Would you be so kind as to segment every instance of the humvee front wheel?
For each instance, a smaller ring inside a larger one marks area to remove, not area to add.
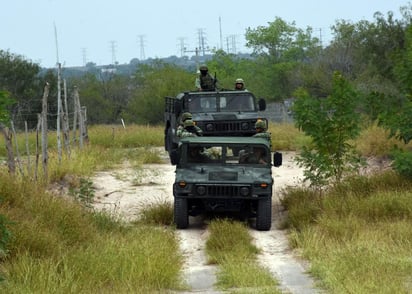
[[[270,230],[271,226],[271,217],[272,207],[271,198],[269,197],[258,200],[257,214],[256,219],[256,229],[260,231],[266,231]]]
[[[174,203],[174,222],[177,228],[180,229],[184,229],[188,227],[189,223],[188,207],[188,203],[187,199],[177,198],[175,198]]]

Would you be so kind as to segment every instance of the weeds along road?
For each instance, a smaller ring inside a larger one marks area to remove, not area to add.
[[[117,215],[126,220],[132,220],[137,217],[141,208],[149,203],[161,203],[165,201],[173,203],[172,185],[174,181],[174,175],[175,167],[169,164],[167,154],[162,151],[165,164],[145,164],[142,168],[131,167],[126,164],[116,170],[97,172],[92,179],[95,189],[95,208],[108,211]],[[260,264],[268,269],[279,281],[282,289],[288,293],[318,293],[313,287],[313,281],[305,272],[305,264],[289,249],[287,239],[284,231],[278,230],[278,224],[284,216],[284,212],[281,208],[279,202],[279,191],[287,186],[299,184],[302,177],[302,171],[293,161],[293,153],[283,153],[284,158],[282,167],[273,168],[273,176],[275,183],[273,201],[273,222],[272,229],[268,232],[257,231],[251,228],[250,232],[256,245],[261,251],[258,257]],[[207,227],[201,217],[190,218],[190,227],[185,230],[176,230],[180,241],[180,247],[185,257],[184,276],[187,283],[195,293],[219,293],[214,287],[217,269],[216,265],[208,265],[205,250],[205,246],[208,235]]]

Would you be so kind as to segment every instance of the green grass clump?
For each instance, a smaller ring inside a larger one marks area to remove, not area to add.
[[[173,226],[173,204],[169,201],[163,199],[159,199],[159,200],[153,203],[148,204],[142,208],[139,212],[139,218],[136,223],[139,224],[159,225],[168,226]]]
[[[247,230],[247,226],[239,222],[231,221],[225,219],[221,220],[214,220],[209,224],[210,235],[206,243],[206,251],[209,257],[209,262],[218,264],[220,268],[217,285],[224,289],[230,289],[237,293],[251,293],[244,289],[251,289],[252,293],[281,293],[277,288],[278,284],[266,269],[259,267],[256,261],[256,256],[259,250],[252,243],[252,239]],[[242,287],[242,291],[236,291]]]
[[[304,255],[311,263],[311,273],[319,278],[325,288],[332,293],[408,293],[412,290],[410,282],[412,277],[412,262],[410,255],[412,248],[412,202],[411,183],[391,172],[387,172],[368,178],[364,177],[348,178],[339,185],[321,195],[314,196],[314,192],[300,188],[286,193],[284,201],[288,207],[291,232],[290,239],[292,246],[301,248]]]

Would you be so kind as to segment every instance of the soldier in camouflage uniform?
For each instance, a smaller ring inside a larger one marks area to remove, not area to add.
[[[194,122],[190,119],[188,119],[184,121],[182,129],[178,129],[176,134],[177,136],[182,138],[187,137],[201,136],[202,134],[202,132],[200,128],[196,126]]]
[[[192,114],[188,112],[184,112],[181,117],[181,122],[180,122],[176,132],[177,137],[181,137],[182,132],[183,132],[185,127],[184,126],[185,121],[190,120],[192,120]],[[192,122],[193,126],[194,126],[195,132],[197,136],[201,136],[203,135],[203,131],[197,126]],[[189,124],[190,126],[190,123]]]
[[[211,76],[208,72],[208,68],[205,64],[199,67],[200,73],[196,79],[195,84],[196,88],[200,91],[214,91],[216,90],[216,86],[217,80]]]
[[[271,140],[271,135],[268,131],[267,133],[267,126],[265,121],[258,119],[255,124],[256,134],[252,136],[257,137],[265,138],[269,141],[270,145],[270,149],[272,147]]]

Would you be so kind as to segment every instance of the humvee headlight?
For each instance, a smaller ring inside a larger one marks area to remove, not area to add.
[[[249,128],[249,123],[247,122],[242,122],[241,125],[242,130],[248,130]]]
[[[209,131],[213,131],[214,129],[214,128],[213,124],[209,123],[210,124],[206,124],[206,130]]]
[[[196,189],[197,194],[201,196],[205,194],[206,192],[206,187],[204,186],[197,186]]]
[[[243,196],[248,196],[250,192],[250,191],[249,187],[241,187],[240,190],[240,194]]]
[[[261,183],[260,186],[262,188],[267,188],[268,186],[268,184],[266,183]]]
[[[185,181],[182,181],[178,182],[178,184],[180,188],[185,188],[186,186],[186,182]]]

